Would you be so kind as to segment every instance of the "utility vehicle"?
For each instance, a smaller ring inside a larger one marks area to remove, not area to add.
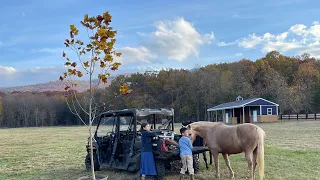
[[[143,122],[148,122],[151,126],[152,131],[156,132],[157,137],[153,138],[152,142],[157,172],[157,179],[162,179],[165,175],[165,170],[173,170],[181,167],[179,152],[179,147],[177,147],[177,143],[181,135],[174,132],[174,109],[159,108],[161,109],[128,109],[112,111],[108,111],[101,114],[97,126],[93,139],[93,153],[95,170],[99,170],[101,167],[126,170],[126,171],[137,172],[140,170],[141,140],[140,125]],[[207,147],[193,147],[195,174],[200,170],[200,163],[197,154],[208,151]],[[91,170],[90,151],[89,141],[88,139],[87,154],[85,160],[86,169]]]

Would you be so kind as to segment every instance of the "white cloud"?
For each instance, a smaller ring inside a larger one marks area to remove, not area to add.
[[[40,48],[42,49],[38,49],[37,52],[52,53],[57,53],[62,54],[63,50],[64,49],[58,48]],[[65,49],[64,51],[66,51]]]
[[[302,24],[297,24],[295,25],[291,27],[290,27],[289,31],[291,31],[291,32],[296,34],[300,36],[303,36],[307,34],[306,28],[308,27]]]
[[[146,47],[142,46],[141,46],[137,48],[127,47],[117,49],[117,51],[122,53],[122,55],[119,59],[119,61],[123,63],[128,62],[133,62],[137,61],[149,63],[151,58],[154,58],[155,56],[151,54],[151,53]]]
[[[221,47],[228,46],[230,46],[236,44],[236,42],[232,42],[228,43],[224,42],[220,42],[216,44]]]
[[[181,62],[187,59],[192,54],[198,57],[199,53],[198,49],[201,45],[210,44],[212,43],[215,37],[213,32],[205,34],[200,34],[191,23],[187,21],[182,18],[177,19],[172,21],[159,21],[155,23],[155,31],[150,33],[142,32],[137,32],[138,35],[143,38],[146,38],[146,40],[142,42],[140,47],[128,47],[118,48],[117,51],[124,53],[119,60],[124,63],[129,62],[142,62],[149,63],[152,59],[157,58],[166,58],[170,60],[175,60]]]
[[[135,32],[138,33],[136,34],[142,37],[146,36],[146,33],[139,32]]]
[[[240,57],[238,56],[243,56],[243,54],[241,53],[235,53],[234,56]]]
[[[312,56],[317,57],[315,58],[320,58],[320,52],[318,52],[320,49],[320,26],[319,22],[314,22],[309,28],[303,24],[297,24],[292,26],[285,32],[276,34],[272,34],[268,32],[262,35],[250,34],[246,37],[237,40],[233,42],[226,43],[221,41],[217,46],[224,46],[236,44],[240,47],[247,49],[252,49],[259,48],[264,53],[276,50],[282,53],[291,52],[302,54],[303,53],[308,53]]]
[[[187,21],[182,18],[179,18],[173,21],[160,21],[155,24],[156,30],[148,35],[149,38],[147,42],[144,43],[147,48],[155,55],[161,57],[168,57],[168,59],[173,60],[182,61],[186,59],[192,54],[198,56],[199,52],[198,51],[199,46],[206,44],[211,44],[214,39],[214,35],[213,33],[201,35],[190,22]]]
[[[18,71],[16,69],[12,67],[0,66],[0,74],[2,77],[5,76],[9,76],[14,74]]]
[[[13,86],[20,85],[31,84],[50,81],[51,80],[58,80],[59,76],[63,74],[65,68],[61,67],[54,66],[44,67],[38,67],[27,69],[25,69],[19,70],[12,67],[8,67],[0,66],[0,78],[1,76],[0,86]]]

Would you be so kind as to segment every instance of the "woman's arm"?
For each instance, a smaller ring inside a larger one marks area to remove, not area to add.
[[[148,137],[153,137],[157,136],[155,132],[148,131],[144,131],[143,134]]]

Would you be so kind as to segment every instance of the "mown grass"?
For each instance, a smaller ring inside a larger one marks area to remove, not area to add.
[[[87,142],[88,133],[85,127],[49,127],[47,128],[30,128],[0,129],[0,179],[66,179],[70,180],[79,178],[88,174],[84,166],[84,158],[86,154],[85,146]],[[291,180],[299,179],[307,180],[320,179],[320,121],[295,121],[293,122],[283,122],[258,124],[266,131],[267,137],[265,148],[265,180],[282,180],[286,179]],[[244,154],[230,156],[231,165],[235,173],[235,179],[248,179],[249,174]],[[106,175],[111,179],[131,179],[135,174],[117,170],[107,170],[98,171],[98,174]],[[196,176],[196,179],[215,179],[214,165],[209,170],[205,170],[202,158],[202,172]],[[221,179],[229,179],[229,174],[221,155],[220,158]],[[177,173],[169,173],[167,179],[178,179]],[[258,172],[256,174],[258,178]]]

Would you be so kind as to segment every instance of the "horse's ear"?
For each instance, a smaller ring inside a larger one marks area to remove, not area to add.
[[[189,126],[188,124],[186,128],[189,130],[191,129],[190,123]]]

